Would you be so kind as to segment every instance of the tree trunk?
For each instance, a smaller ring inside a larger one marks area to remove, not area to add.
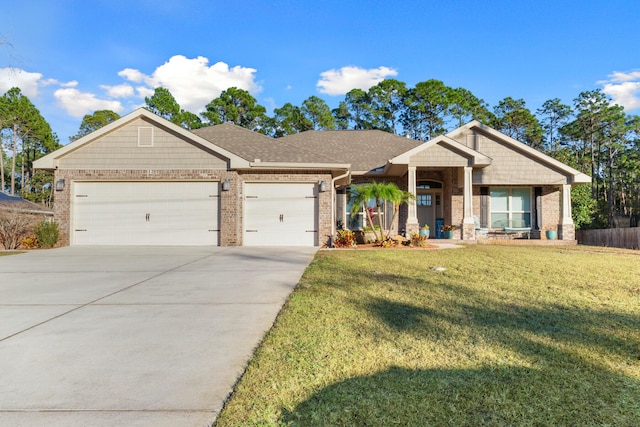
[[[5,188],[4,165],[4,150],[2,145],[2,141],[0,139],[0,192],[4,192]]]
[[[15,170],[16,166],[17,148],[17,124],[14,124],[13,128],[12,143],[12,158],[11,181],[11,196],[15,195]]]

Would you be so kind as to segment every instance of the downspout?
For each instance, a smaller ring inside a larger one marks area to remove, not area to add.
[[[336,199],[336,195],[335,184],[337,180],[350,176],[350,169],[344,174],[331,179],[331,185],[331,238],[333,239],[336,233],[336,223],[335,219],[336,215],[335,211]]]

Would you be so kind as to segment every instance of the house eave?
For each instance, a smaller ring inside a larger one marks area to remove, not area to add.
[[[242,170],[302,170],[306,171],[311,170],[324,170],[331,171],[332,174],[343,173],[350,170],[351,164],[321,163],[306,163],[284,162],[264,162],[260,161],[258,162],[249,162],[248,167],[238,168],[235,169]]]

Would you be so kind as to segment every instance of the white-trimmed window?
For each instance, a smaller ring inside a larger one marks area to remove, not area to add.
[[[491,219],[491,228],[501,228],[505,227],[512,228],[531,228],[531,189],[528,187],[492,187],[490,193]]]

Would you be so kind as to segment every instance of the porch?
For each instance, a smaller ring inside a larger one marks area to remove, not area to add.
[[[480,174],[472,167],[444,168],[409,166],[406,175],[406,189],[414,196],[406,208],[406,218],[401,218],[400,230],[404,229],[406,235],[417,232],[424,226],[429,226],[431,238],[444,238],[443,228],[454,228],[454,238],[462,241],[499,242],[522,241],[548,241],[545,235],[545,230],[555,230],[559,241],[575,241],[575,229],[571,215],[571,186],[566,184],[556,186],[548,185],[486,185],[478,183]]]

